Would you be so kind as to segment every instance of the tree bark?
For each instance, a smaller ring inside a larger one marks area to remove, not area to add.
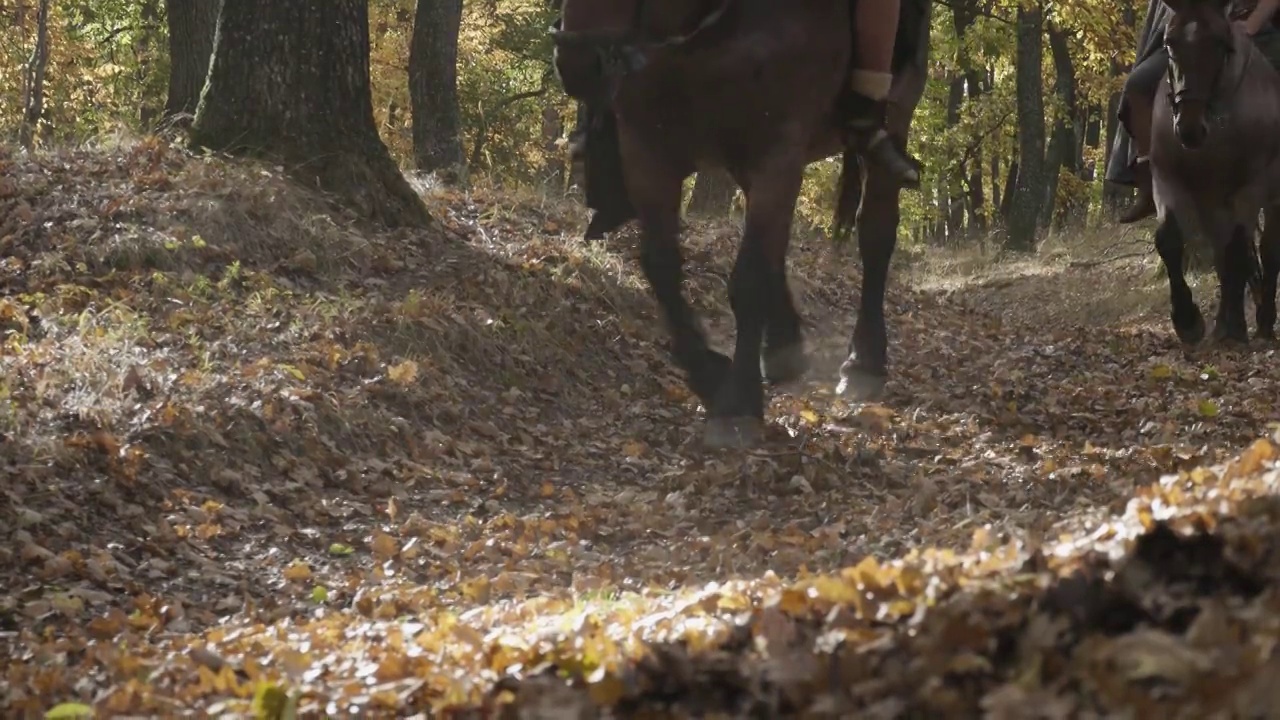
[[[39,123],[44,114],[44,88],[49,56],[49,12],[50,0],[40,0],[37,11],[36,43],[25,69],[23,120],[19,128],[20,144],[30,152],[34,147]]]
[[[1041,69],[1043,57],[1043,10],[1037,6],[1021,5],[1017,11],[1015,88],[1018,125],[1018,172],[1009,216],[1005,246],[1009,249],[1019,251],[1034,251],[1037,231],[1043,207],[1047,184],[1047,169],[1045,159],[1045,118]]]
[[[968,163],[968,172],[966,180],[967,192],[967,204],[970,228],[979,233],[985,233],[988,229],[988,214],[983,185],[983,154],[981,145],[978,145]],[[969,103],[976,103],[988,89],[982,74],[971,68],[967,73],[966,90]],[[998,196],[998,188],[993,184],[992,197]]]
[[[697,172],[687,210],[690,215],[699,215],[710,218],[724,218],[730,213],[737,186],[731,175],[725,170],[717,168]]]
[[[164,118],[181,125],[189,125],[197,109],[201,93],[205,85],[213,52],[218,19],[223,0],[166,0],[170,59],[168,94],[164,111]]]
[[[1062,171],[1075,175],[1081,170],[1078,154],[1080,132],[1078,126],[1077,79],[1066,34],[1051,21],[1047,28],[1053,65],[1055,71],[1054,90],[1059,102],[1058,111],[1054,119],[1054,128],[1048,145],[1046,173],[1047,187],[1041,218],[1046,226],[1051,220],[1057,228],[1065,225],[1077,210],[1072,199],[1062,205],[1058,204],[1058,190]]]
[[[557,189],[557,193],[563,193],[566,179],[566,169],[565,152],[560,141],[564,133],[564,126],[559,107],[551,102],[543,107],[541,115],[541,125],[542,145],[546,160],[545,173],[548,183]]]
[[[422,202],[403,177],[380,138],[374,122],[370,84],[368,7],[366,0],[329,0],[318,4],[303,0],[225,0],[206,89],[202,95],[191,131],[192,145],[235,154],[262,157],[281,163],[295,179],[333,194],[360,216],[387,227],[424,226],[432,220]]]
[[[464,161],[461,139],[457,87],[457,50],[462,11],[462,0],[418,0],[409,55],[409,86],[413,124],[413,141],[415,162],[418,169],[427,172],[460,166]]]

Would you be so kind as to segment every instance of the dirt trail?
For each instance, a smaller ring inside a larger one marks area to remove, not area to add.
[[[499,675],[491,647],[481,676],[468,663],[494,638],[464,628],[506,611],[525,619],[601,600],[614,612],[652,590],[767,577],[766,586],[929,547],[958,552],[1007,541],[1033,545],[1091,531],[1163,474],[1222,460],[1266,432],[1280,380],[1271,348],[1184,355],[1159,315],[1147,311],[1090,323],[1090,301],[1127,285],[1158,293],[1143,265],[1048,268],[943,290],[909,290],[897,274],[889,305],[893,381],[882,404],[852,405],[830,395],[856,307],[857,263],[814,240],[799,240],[790,267],[817,367],[805,383],[775,394],[768,412],[774,441],[756,453],[708,453],[699,446],[701,416],[663,352],[665,334],[632,260],[634,237],[624,234],[606,246],[578,242],[579,210],[492,195],[427,192],[439,226],[422,236],[365,234],[264,170],[188,158],[156,143],[30,160],[0,156],[1,299],[4,493],[0,495],[0,637],[14,653],[0,707],[25,714],[74,697],[111,709],[236,706],[261,688],[260,669],[278,660],[288,686],[308,688],[319,709],[366,666],[381,682],[347,699],[357,704],[466,702]],[[423,676],[381,650],[366,656],[312,636],[313,651],[287,639],[306,622],[394,621],[408,616],[455,635],[456,668],[439,661]],[[731,227],[694,224],[688,232],[689,290],[721,347],[732,337],[724,290],[737,234]],[[226,654],[263,648],[248,666]],[[140,644],[128,657],[110,644],[128,638]],[[191,643],[220,650],[182,656]]]

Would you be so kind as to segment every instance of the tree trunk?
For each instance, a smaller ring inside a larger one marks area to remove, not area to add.
[[[24,105],[23,118],[19,129],[20,143],[26,150],[31,151],[34,147],[39,123],[44,114],[44,88],[49,56],[49,12],[50,0],[40,0],[37,12],[36,42],[25,69]]]
[[[967,172],[966,162],[963,158],[954,171],[956,175],[949,173],[939,173],[946,195],[940,198],[940,208],[944,214],[946,242],[956,244],[962,229],[965,216],[966,195],[961,188],[963,179]],[[946,125],[950,130],[959,125],[961,116],[961,107],[965,94],[965,80],[963,75],[957,72],[949,79],[948,96],[945,118]]]
[[[1043,55],[1043,10],[1039,7],[1023,5],[1017,10],[1015,84],[1018,133],[1018,172],[1009,216],[1005,246],[1009,249],[1019,251],[1031,251],[1035,249],[1036,234],[1043,207],[1048,179],[1045,158],[1045,119],[1041,70]]]
[[[1015,200],[1017,185],[1017,180],[1020,174],[1020,166],[1016,157],[1010,161],[1005,174],[1000,203],[1000,213],[1006,229],[1011,221],[1012,210]]]
[[[165,0],[169,35],[170,64],[168,92],[164,113],[165,118],[181,125],[189,125],[197,109],[201,93],[205,85],[214,48],[215,36],[222,0]]]
[[[1045,204],[1040,216],[1046,225],[1051,220],[1056,227],[1063,227],[1076,211],[1075,198],[1067,198],[1065,203],[1058,204],[1059,183],[1063,170],[1074,176],[1079,172],[1080,164],[1078,157],[1079,139],[1076,73],[1066,34],[1051,21],[1048,26],[1051,55],[1055,73],[1054,90],[1059,102],[1047,154],[1047,184]]]
[[[965,43],[967,33],[976,20],[976,3],[957,2],[952,5],[952,23],[958,47],[958,70],[949,87],[946,121],[949,128],[957,127],[961,118],[961,105],[967,99],[970,103],[981,94],[981,90],[975,87],[978,77]],[[947,179],[951,194],[949,199],[948,232],[951,242],[957,242],[966,215],[972,226],[970,230],[979,230],[977,219],[982,209],[973,205],[973,200],[981,198],[981,153],[977,150],[973,155],[963,157],[957,169],[959,177]],[[977,167],[978,187],[975,199],[973,180]]]
[[[969,216],[969,223],[972,229],[980,233],[985,233],[988,229],[988,215],[983,185],[983,152],[980,144],[969,160],[969,166],[966,181],[968,198],[967,205]],[[968,103],[976,103],[987,90],[982,75],[975,70],[970,70],[967,74],[966,83]],[[993,198],[998,194],[998,189],[993,185]]]
[[[564,125],[559,107],[553,103],[548,103],[543,108],[541,118],[541,130],[543,151],[546,159],[545,171],[548,183],[555,187],[558,193],[563,193],[566,179],[566,170],[565,153],[560,141],[564,133]]]
[[[1107,114],[1105,121],[1105,149],[1103,165],[1105,178],[1106,170],[1110,165],[1116,139],[1119,129],[1118,110],[1122,95],[1121,91],[1117,90],[1110,94],[1106,110]],[[1103,182],[1103,203],[1104,217],[1113,217],[1133,194],[1130,188],[1110,182]],[[1119,3],[1122,22],[1132,31],[1137,31],[1138,16],[1132,0],[1123,0]],[[1130,68],[1113,57],[1110,62],[1110,77],[1114,79],[1126,74]]]
[[[462,0],[418,0],[410,48],[408,72],[413,124],[414,159],[418,169],[427,172],[461,166],[464,162],[461,140],[457,85],[457,50],[462,11]]]
[[[202,95],[191,131],[193,145],[236,154],[268,158],[283,164],[294,178],[335,195],[359,215],[387,227],[424,226],[432,220],[422,202],[403,177],[380,138],[374,122],[370,84],[368,7],[366,0],[331,0],[318,4],[303,0],[225,0],[206,89]]]
[[[723,218],[729,215],[737,189],[737,185],[730,174],[725,170],[717,168],[697,172],[687,211],[690,215],[699,215],[711,218]]]

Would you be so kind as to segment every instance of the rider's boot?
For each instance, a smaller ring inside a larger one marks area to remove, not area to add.
[[[888,132],[885,126],[888,96],[892,80],[892,74],[854,70],[851,77],[850,90],[843,96],[843,116],[848,136],[847,141],[852,148],[869,161],[889,172],[899,184],[905,187],[918,188],[920,184],[921,168],[920,162],[900,148],[897,142]]]

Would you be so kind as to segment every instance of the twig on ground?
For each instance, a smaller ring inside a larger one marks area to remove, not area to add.
[[[1085,261],[1073,261],[1069,263],[1069,267],[1076,268],[1088,268],[1125,260],[1145,257],[1151,253],[1151,249],[1147,249],[1139,252],[1125,253],[1095,260]]]

